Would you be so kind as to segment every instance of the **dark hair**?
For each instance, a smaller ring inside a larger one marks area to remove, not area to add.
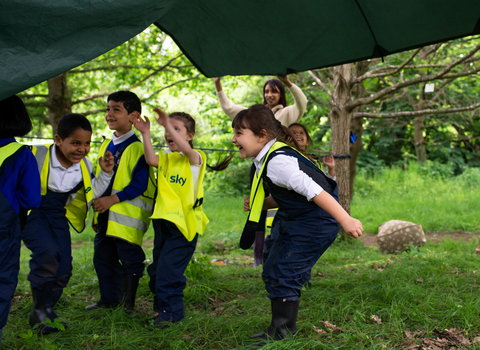
[[[273,112],[267,107],[263,105],[257,104],[245,110],[240,111],[236,116],[232,122],[232,127],[235,129],[249,129],[257,136],[262,136],[265,134],[261,131],[265,129],[267,139],[271,140],[276,138],[278,141],[282,141],[295,148],[299,150],[298,144],[288,128],[282,125],[274,116]]]
[[[112,100],[116,102],[122,102],[124,107],[127,111],[129,114],[135,111],[141,113],[141,102],[137,95],[135,93],[128,91],[118,91],[109,95],[107,99],[107,102],[111,100]]]
[[[283,108],[287,106],[286,94],[285,93],[285,88],[282,82],[276,79],[271,79],[273,80],[268,80],[265,84],[263,88],[263,95],[264,99],[263,104],[267,106],[267,102],[265,98],[265,90],[268,84],[269,85],[270,85],[273,90],[280,92],[280,95],[279,104],[283,105]]]
[[[310,136],[308,132],[308,130],[303,124],[297,123],[293,123],[288,126],[289,130],[292,126],[297,126],[301,127],[304,131],[307,139],[308,146],[311,147],[313,146],[313,141]]]
[[[32,124],[29,115],[23,102],[18,96],[15,95],[0,101],[0,138],[9,138],[17,136],[23,136],[29,133],[32,129]]]
[[[195,121],[189,114],[182,112],[175,112],[170,114],[169,113],[169,118],[175,119],[183,122],[186,129],[188,133],[195,133]],[[192,139],[191,141],[190,139],[189,143],[192,148],[194,148]]]
[[[82,115],[78,114],[65,114],[60,120],[58,124],[57,133],[60,137],[63,140],[67,138],[78,129],[80,128],[84,130],[92,132],[92,128],[90,123],[86,117]]]

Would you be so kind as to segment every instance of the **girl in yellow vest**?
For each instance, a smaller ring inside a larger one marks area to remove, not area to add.
[[[337,235],[339,224],[343,227],[346,233],[354,237],[360,236],[363,231],[361,222],[351,217],[338,203],[338,191],[335,181],[327,177],[310,159],[297,149],[291,147],[284,141],[292,138],[291,133],[275,119],[273,114],[266,106],[255,105],[238,113],[232,123],[234,131],[232,141],[238,149],[241,158],[251,158],[255,166],[255,171],[249,205],[250,213],[241,238],[240,247],[247,250],[253,243],[258,223],[263,209],[278,208],[286,214],[280,228],[278,237],[274,242],[264,266],[262,275],[271,303],[272,316],[270,324],[263,332],[253,335],[252,338],[261,339],[263,343],[271,339],[279,340],[297,334],[297,318],[302,286],[302,275],[313,267],[322,254],[333,242]],[[265,198],[266,190],[271,195]]]
[[[150,276],[150,288],[154,296],[154,309],[160,313],[154,322],[156,328],[166,328],[172,323],[180,321],[184,316],[183,291],[186,286],[185,270],[195,250],[198,236],[203,233],[208,220],[202,210],[203,196],[203,181],[206,165],[206,157],[202,151],[194,150],[192,142],[195,132],[195,121],[191,116],[185,113],[173,113],[169,115],[157,108],[153,110],[159,115],[157,122],[165,128],[165,139],[169,149],[155,154],[150,137],[150,121],[146,116],[144,121],[137,117],[134,121],[134,126],[142,133],[145,157],[148,164],[158,168],[158,191],[152,217],[155,234],[153,256],[153,263],[147,268]]]
[[[42,200],[39,208],[30,212],[25,227],[22,231],[22,238],[26,246],[31,250],[30,271],[28,278],[32,287],[33,305],[28,324],[46,334],[59,330],[47,325],[35,326],[48,318],[52,321],[58,316],[53,309],[67,285],[72,274],[71,238],[69,224],[78,232],[83,231],[87,220],[88,211],[93,201],[105,191],[113,174],[113,156],[108,152],[99,162],[102,170],[96,180],[92,174],[92,164],[86,157],[90,150],[92,130],[90,122],[81,114],[67,114],[60,119],[54,144],[34,146],[32,150],[37,161],[40,174]]]

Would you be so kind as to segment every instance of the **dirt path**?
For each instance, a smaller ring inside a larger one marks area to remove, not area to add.
[[[462,239],[468,241],[473,240],[478,240],[480,233],[453,232],[454,233],[426,233],[427,241],[442,241],[445,237],[449,237],[454,240],[458,240]],[[375,242],[376,234],[367,234],[360,237],[360,239],[364,244],[366,246],[371,246],[376,245]]]

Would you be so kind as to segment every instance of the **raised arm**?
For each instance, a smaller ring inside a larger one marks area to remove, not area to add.
[[[188,141],[183,138],[172,125],[167,114],[160,109],[155,107],[154,111],[160,116],[156,120],[159,124],[165,127],[166,132],[168,132],[176,146],[180,149],[181,152],[189,158],[191,164],[201,165],[202,161],[200,154],[192,149]],[[157,159],[157,165],[158,163],[158,157]]]
[[[288,88],[291,93],[294,100],[294,104],[286,107],[282,110],[278,112],[275,116],[282,124],[287,127],[293,123],[299,122],[303,115],[306,109],[307,103],[307,99],[301,89],[290,81],[287,76],[278,76],[277,74],[277,78]]]
[[[159,159],[158,155],[156,155],[151,142],[150,127],[150,122],[148,117],[144,117],[145,121],[142,120],[139,113],[136,113],[133,118],[133,124],[136,129],[141,132],[143,141],[144,153],[145,159],[148,165],[155,167],[158,167]]]
[[[213,78],[215,84],[217,95],[218,100],[220,104],[220,106],[225,114],[232,119],[242,110],[243,110],[248,108],[242,106],[233,104],[228,98],[226,94],[223,90],[223,88],[221,84],[221,79],[222,78],[218,77],[217,78]]]

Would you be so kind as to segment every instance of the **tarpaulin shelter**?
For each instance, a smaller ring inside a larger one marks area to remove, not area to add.
[[[206,76],[284,74],[383,56],[425,45],[480,33],[480,0],[316,0],[274,1],[242,0],[236,1],[214,0],[9,0],[0,2],[0,100],[88,61],[127,41],[153,23],[170,35],[195,66]]]

